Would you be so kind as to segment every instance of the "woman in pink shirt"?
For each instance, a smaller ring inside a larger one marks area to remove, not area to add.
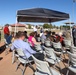
[[[32,46],[33,48],[35,44],[40,43],[41,42],[37,42],[35,38],[36,34],[37,33],[33,32],[29,34],[31,35],[28,37],[28,41]]]

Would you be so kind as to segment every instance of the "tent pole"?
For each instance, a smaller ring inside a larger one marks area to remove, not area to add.
[[[16,18],[15,29],[15,34],[16,36],[17,28],[17,10],[16,13]]]
[[[16,25],[17,27],[17,16],[16,18],[15,29],[15,34],[16,36],[17,29]]]
[[[72,33],[71,24],[72,26],[70,19],[69,20],[70,24],[70,28],[71,38],[71,43],[73,46],[73,40]]]

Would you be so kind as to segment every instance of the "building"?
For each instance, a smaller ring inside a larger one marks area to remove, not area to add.
[[[27,29],[26,24],[15,23],[17,24],[12,24],[10,25],[13,33],[14,30],[15,32],[15,26],[16,28],[16,32],[21,31],[25,31],[26,27]]]

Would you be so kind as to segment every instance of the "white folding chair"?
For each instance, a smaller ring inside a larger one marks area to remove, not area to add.
[[[76,53],[76,47],[72,46],[70,48],[70,52],[74,53],[75,55]]]
[[[22,49],[16,49],[18,55],[18,59],[19,63],[18,61],[17,64],[16,71],[19,67],[22,71],[22,75],[24,75],[24,74],[26,67],[26,63],[30,68],[34,69],[31,64],[31,62],[34,60],[28,60],[28,59]],[[24,69],[23,70],[20,66],[20,62],[21,63],[24,65]]]
[[[15,59],[19,57],[19,56],[16,52],[15,48],[12,53],[12,64],[17,60]]]
[[[40,42],[41,40],[41,38],[39,37],[37,37],[37,41]]]
[[[68,52],[66,53],[69,55],[69,59],[68,64],[69,65],[68,68],[66,75],[69,75],[69,70],[75,73],[76,75],[76,54],[75,54]]]
[[[65,39],[63,40],[64,42],[66,50],[67,49],[69,49],[72,44],[71,40],[67,40]]]
[[[61,61],[55,54],[53,49],[52,48],[48,48],[44,47],[45,51],[45,55],[46,53],[45,57],[45,61],[46,61],[51,64],[55,66],[57,65],[55,64],[58,64],[61,70],[61,67],[59,63]]]
[[[36,68],[35,75],[60,75],[60,73],[53,69],[49,67],[48,63],[44,61],[41,61],[37,59],[33,56],[32,56],[36,65]]]
[[[9,54],[8,53],[8,49],[12,48],[11,47],[11,44],[8,44],[5,38],[4,41],[6,47],[5,51],[5,55]]]
[[[62,46],[60,42],[57,43],[53,42],[53,46],[55,50],[55,53],[58,54],[62,54],[62,51],[57,51],[59,50],[57,49],[62,50]]]
[[[28,42],[28,39],[24,39],[25,42]]]
[[[46,47],[51,47],[51,42],[49,40],[45,40],[44,44],[45,44]]]
[[[61,49],[62,47],[61,43],[59,42],[57,43],[53,42],[53,46],[54,48],[58,48]]]
[[[63,60],[62,55],[64,56],[65,59],[65,55],[63,55],[67,53],[66,52],[62,47],[61,43],[59,42],[57,43],[53,42],[53,46],[55,50],[53,51],[58,55],[59,55],[61,60]]]
[[[30,43],[28,40],[29,45],[32,47],[31,41]]]
[[[35,44],[34,46],[36,50],[36,51],[41,52],[43,51],[41,45],[39,44]]]
[[[41,39],[41,43],[44,44],[45,40],[43,39]]]

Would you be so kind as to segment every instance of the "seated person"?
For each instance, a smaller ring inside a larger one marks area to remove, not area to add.
[[[51,42],[54,42],[55,41],[54,36],[51,35],[49,38]]]
[[[58,35],[55,42],[58,43],[61,47],[61,43],[60,40],[61,42],[61,37]],[[60,52],[62,52],[62,49],[60,48],[56,48],[55,51]]]
[[[54,32],[52,32],[52,36],[56,37],[56,33]]]
[[[30,33],[30,36],[28,37],[28,41],[32,46],[33,48],[35,44],[40,44],[38,43],[42,44],[41,43],[36,41],[35,37],[35,35],[36,37],[35,32]]]
[[[62,45],[63,47],[64,43],[63,42],[64,38],[62,37],[62,33],[58,33],[60,34],[56,36],[56,43],[58,39],[58,43],[59,41]]]
[[[60,42],[61,37],[58,35],[56,37],[56,42],[55,40],[56,43]]]
[[[41,37],[41,39],[45,39],[44,40],[46,39],[46,34],[47,36],[46,32],[44,32]]]
[[[12,44],[18,37],[18,33],[16,32],[14,37],[12,39]]]
[[[47,39],[48,37],[48,32],[50,31],[47,30],[45,31],[46,35],[45,35]]]
[[[27,42],[28,40],[27,31],[24,31],[25,37],[27,37],[23,40]]]
[[[38,34],[36,38],[37,38],[37,42],[40,42],[41,41],[40,34]]]
[[[51,31],[48,31],[47,36],[48,39],[51,35]]]
[[[28,31],[24,31],[26,37],[28,40],[27,32]]]
[[[36,58],[40,60],[44,60],[44,55],[42,53],[38,53],[33,50],[27,42],[24,42],[25,36],[24,32],[20,32],[20,30],[17,34],[18,37],[12,44],[11,50],[18,49],[20,48],[23,49],[24,52],[26,56],[29,60],[32,60],[32,56],[30,55],[34,55]]]
[[[7,44],[11,44],[12,40],[14,37],[14,32],[12,32],[11,35],[8,36],[6,40]]]

